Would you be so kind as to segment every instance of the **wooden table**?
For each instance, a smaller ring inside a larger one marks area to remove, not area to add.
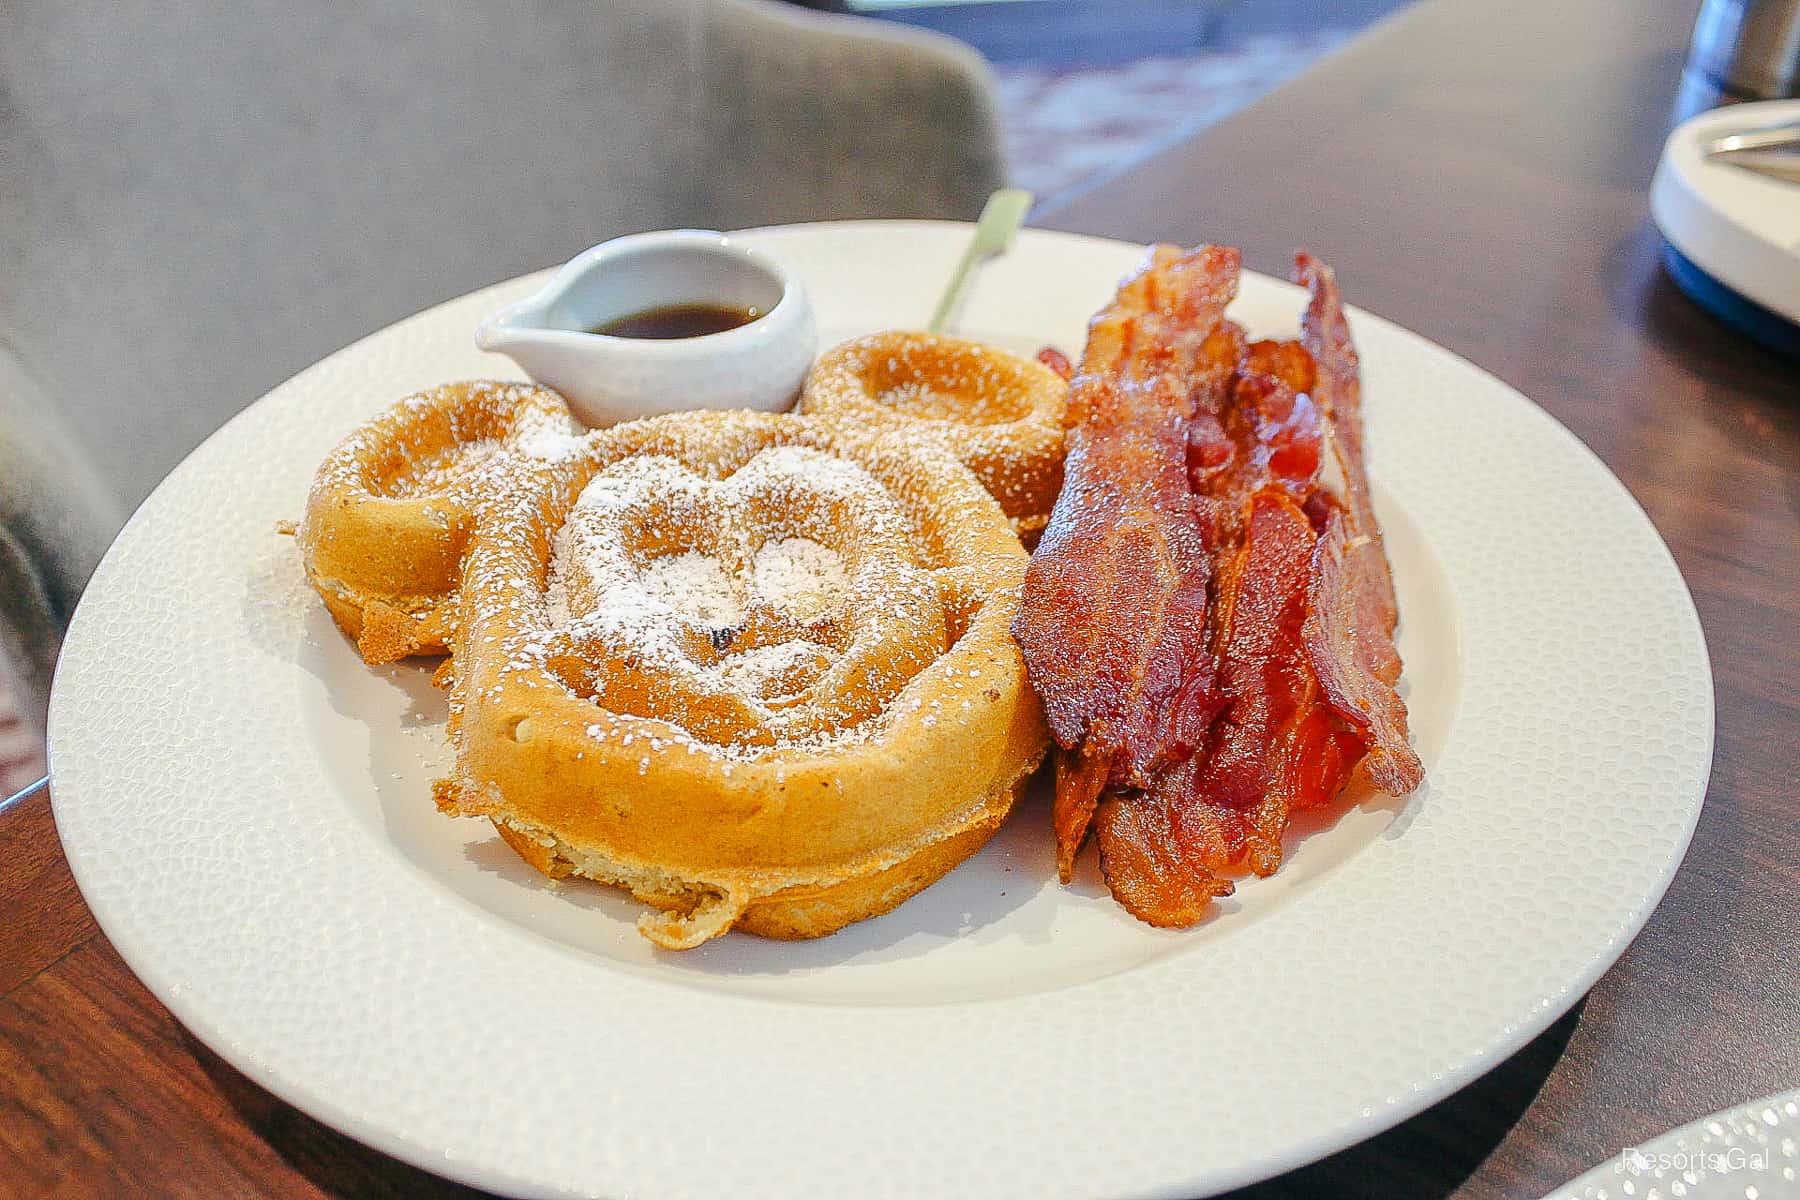
[[[1695,594],[1717,676],[1718,740],[1711,789],[1687,860],[1645,931],[1577,1009],[1508,1062],[1435,1108],[1362,1145],[1245,1193],[1260,1196],[1530,1197],[1664,1129],[1800,1081],[1800,753],[1800,367],[1753,347],[1694,308],[1660,273],[1645,193],[1671,108],[1693,3],[1622,15],[1608,0],[1439,0],[1403,14],[1271,98],[1042,216],[1042,225],[1133,239],[1222,240],[1245,246],[1251,266],[1278,273],[1302,242],[1337,266],[1353,301],[1421,332],[1514,384],[1570,426],[1625,480],[1669,543]],[[433,1196],[467,1193],[359,1146],[259,1090],[182,1030],[125,968],[80,902],[41,797],[0,818],[0,1195]]]

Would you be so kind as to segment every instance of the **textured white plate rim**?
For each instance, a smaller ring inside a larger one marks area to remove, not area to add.
[[[85,683],[76,667],[73,683],[59,670],[51,741],[57,815],[79,885],[127,963],[194,1033],[258,1083],[333,1126],[419,1166],[490,1188],[525,1191],[606,1189],[637,1190],[628,1169],[603,1179],[553,1179],[511,1163],[450,1156],[429,1137],[415,1138],[274,1063],[241,1038],[233,1009],[185,988],[166,946],[141,941],[124,908],[130,889],[96,865],[101,848],[80,820],[104,783],[88,784],[89,773],[105,774],[105,762],[63,753],[75,739],[71,695]],[[1642,926],[1668,886],[1696,822],[1712,747],[1711,683],[1697,617],[1666,548],[1650,532],[1659,571],[1678,593],[1684,648],[1704,690],[1704,737],[1693,794],[1668,798],[1679,807],[1676,835],[1659,845],[1654,874],[1630,903],[1614,912],[1611,927],[1578,969],[1539,990],[1535,1004],[1492,1026],[1483,1042],[1461,1045],[1453,1064],[1373,1101],[1312,1124],[1305,1134],[1285,1137],[1235,1162],[1148,1177],[1124,1171],[1109,1176],[1107,1163],[1096,1161],[1087,1177],[1062,1181],[1064,1187],[1164,1196],[1227,1188],[1297,1166],[1387,1128],[1455,1090],[1490,1068],[1547,1026],[1604,972]],[[1482,391],[1503,393],[1553,437],[1572,447],[1646,531],[1649,523],[1633,498],[1565,428],[1515,392],[1417,336],[1357,310],[1353,317],[1360,337],[1377,328],[1407,344],[1411,353],[1451,363],[1456,371],[1487,381]],[[857,236],[900,231],[931,232],[959,245],[965,226],[910,222],[767,230],[770,237]],[[126,527],[119,544],[138,538],[140,525],[164,519],[154,495]],[[1024,245],[1086,244],[1118,248],[1102,240],[1039,233],[1029,235]],[[334,359],[435,316],[430,310],[351,346]],[[706,1007],[783,1007],[740,997],[707,996]],[[89,599],[122,584],[103,565]],[[82,650],[87,601],[70,634],[70,646]],[[255,406],[229,423],[208,444],[218,442],[254,416]],[[1017,1003],[1029,1017],[1044,1017],[1043,1004]],[[276,397],[326,364],[322,362],[275,391]],[[170,479],[194,473],[199,450]],[[1058,994],[1099,989],[1106,980]]]

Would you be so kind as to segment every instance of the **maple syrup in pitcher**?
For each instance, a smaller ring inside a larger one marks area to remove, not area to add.
[[[763,310],[708,302],[660,306],[610,319],[591,328],[587,332],[614,337],[657,340],[685,339],[724,332],[750,323],[763,315]]]

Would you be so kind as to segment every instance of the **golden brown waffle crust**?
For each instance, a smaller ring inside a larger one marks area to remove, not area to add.
[[[734,925],[780,938],[817,936],[891,907],[942,875],[981,845],[1004,818],[1047,747],[1047,731],[1010,631],[1027,558],[998,505],[970,472],[946,453],[913,440],[853,434],[800,417],[739,413],[696,413],[631,423],[591,435],[581,455],[514,480],[515,492],[478,514],[464,562],[462,623],[453,636],[452,733],[456,773],[437,788],[440,806],[451,812],[491,818],[515,848],[547,875],[581,874],[623,887],[666,912],[645,918],[644,933],[666,948],[689,947]],[[954,641],[905,682],[876,716],[825,742],[725,748],[699,742],[676,723],[607,710],[572,690],[531,648],[544,638],[548,617],[544,591],[552,540],[586,483],[601,469],[635,455],[668,455],[701,470],[727,474],[766,447],[800,445],[854,461],[889,490],[914,524],[922,564],[938,587]]]
[[[824,352],[809,375],[799,405],[800,412],[864,430],[894,430],[944,448],[970,469],[1001,505],[1016,533],[1030,544],[1043,529],[1061,488],[1068,384],[1048,366],[975,341],[925,332],[887,331],[846,341]]]
[[[335,447],[316,472],[296,534],[306,574],[338,624],[370,664],[392,661],[417,653],[443,653],[454,617],[454,598],[465,539],[486,478],[478,471],[435,487],[408,487],[409,477],[427,462],[452,461],[474,444],[493,443],[497,470],[505,467],[498,457],[522,458],[521,437],[529,431],[561,433],[573,428],[566,406],[555,392],[531,385],[487,380],[444,385],[410,396],[358,428]]]

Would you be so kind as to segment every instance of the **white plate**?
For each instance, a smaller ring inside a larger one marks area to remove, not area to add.
[[[1800,1196],[1800,1089],[1778,1094],[1692,1122],[1639,1145],[1622,1149],[1618,1157],[1598,1166],[1543,1198],[1543,1200],[1778,1200]]]
[[[1352,315],[1365,362],[1372,468],[1401,596],[1407,689],[1429,782],[1408,800],[1369,804],[1297,832],[1278,876],[1249,881],[1200,928],[1180,934],[1139,925],[1108,899],[1090,864],[1074,888],[1056,885],[1043,801],[1020,812],[987,851],[893,914],[810,944],[731,936],[685,955],[656,953],[633,932],[634,904],[589,885],[549,887],[502,848],[486,824],[437,815],[426,782],[443,767],[442,705],[420,665],[366,670],[308,592],[278,520],[297,517],[313,466],[351,426],[410,390],[511,366],[470,346],[477,317],[541,284],[540,275],[452,301],[355,344],[281,386],[197,449],[139,510],[91,582],[63,652],[50,715],[56,818],[78,882],[106,933],[144,982],[197,1036],[265,1087],[348,1134],[425,1168],[500,1191],[674,1197],[868,1194],[1005,1197],[1198,1194],[1275,1174],[1373,1134],[1460,1087],[1542,1030],[1616,959],[1660,897],[1690,837],[1709,769],[1712,723],[1708,661],[1690,598],[1662,543],[1624,489],[1566,430],[1499,381],[1378,317]],[[793,262],[814,289],[823,341],[920,320],[966,242],[966,226],[887,222],[796,227],[747,236]],[[1085,321],[1141,255],[1126,244],[1032,232],[981,272],[957,326],[1016,351],[1081,348]],[[1257,334],[1293,331],[1304,296],[1284,283],[1249,275],[1235,313]]]

